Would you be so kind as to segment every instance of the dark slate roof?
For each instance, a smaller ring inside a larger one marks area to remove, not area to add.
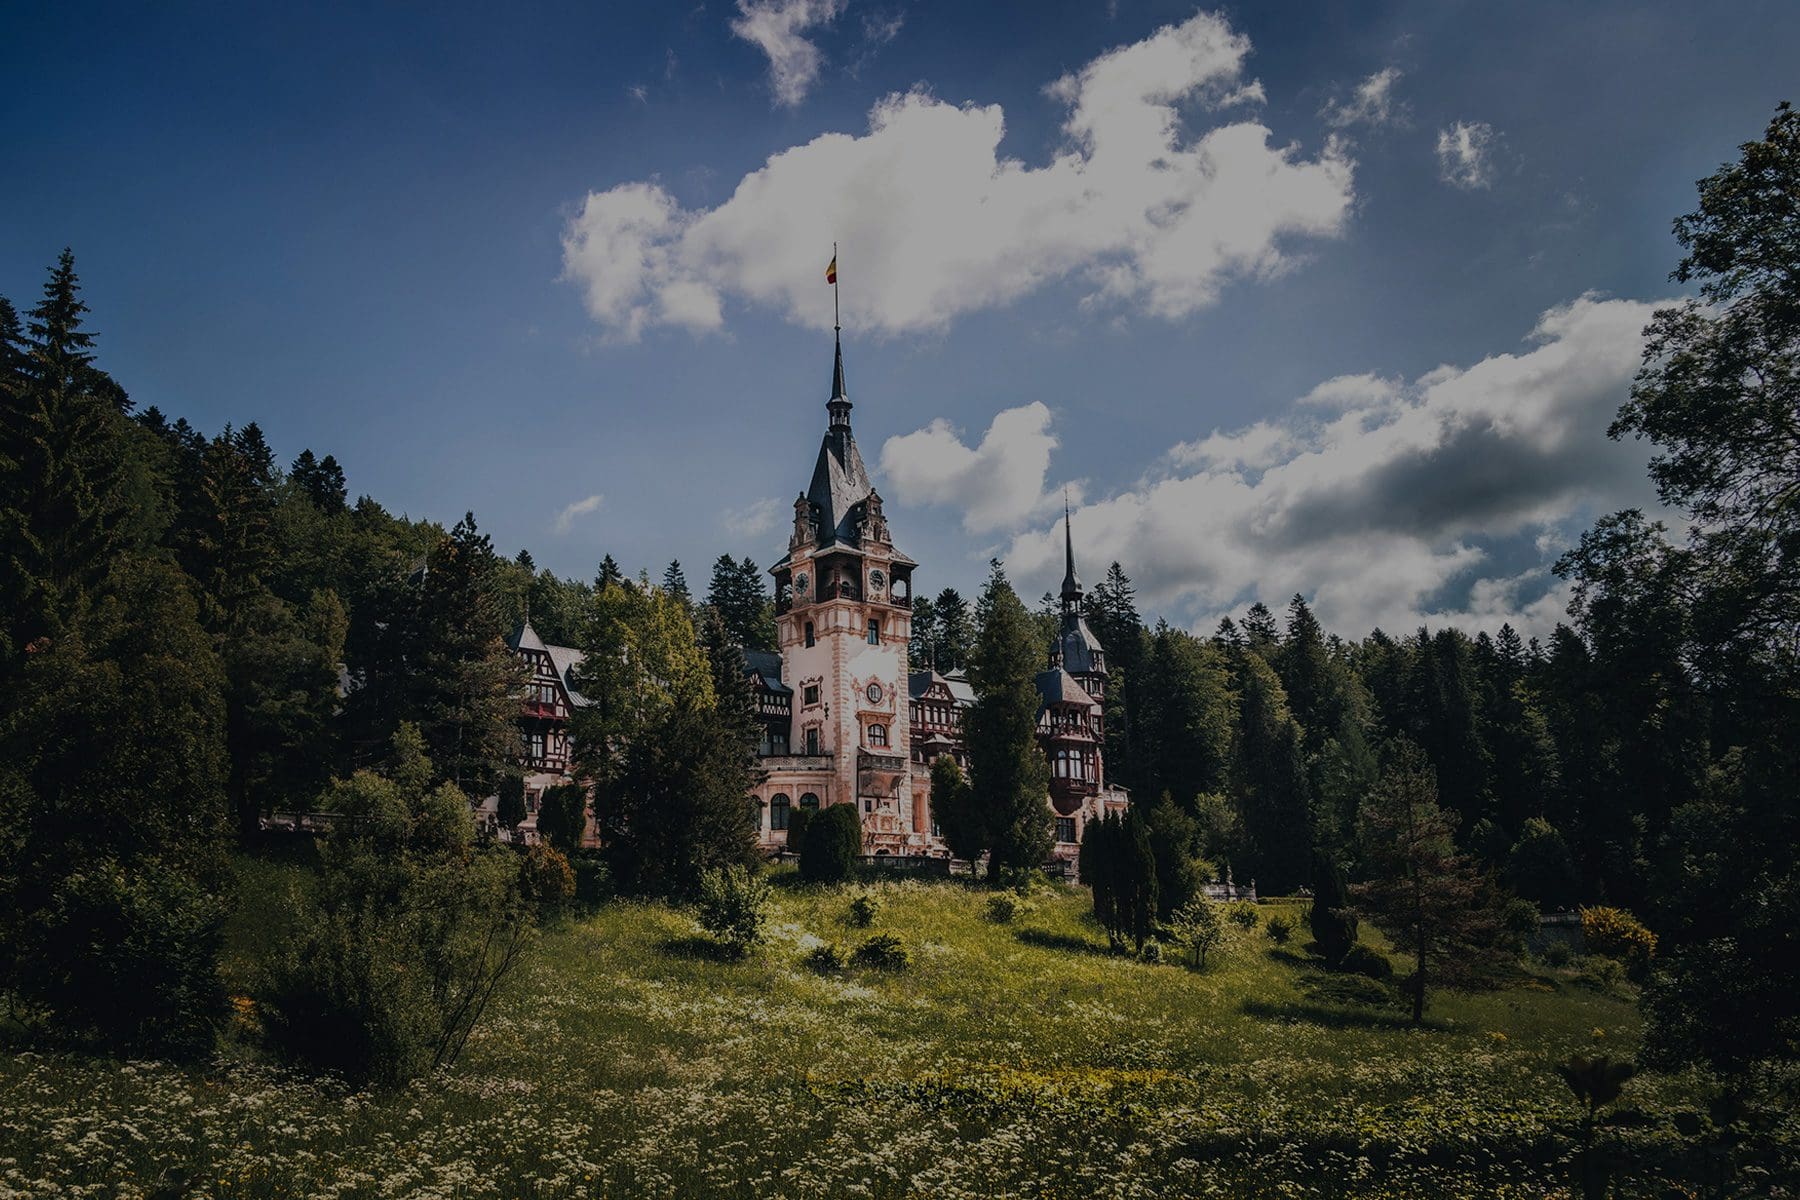
[[[1097,673],[1095,662],[1096,653],[1104,650],[1099,641],[1079,613],[1065,613],[1061,631],[1058,636],[1057,651],[1061,668],[1075,674]]]
[[[1045,704],[1077,704],[1086,707],[1096,707],[1097,703],[1065,669],[1051,668],[1039,673],[1036,678],[1038,690]]]
[[[909,694],[910,698],[917,699],[925,695],[930,689],[933,683],[942,679],[933,670],[911,671],[908,676]]]
[[[544,646],[569,696],[571,704],[575,707],[587,707],[592,703],[577,691],[571,681],[571,672],[585,660],[585,653],[575,648],[552,645]]]
[[[527,620],[513,631],[504,639],[509,648],[515,651],[527,651],[546,652],[546,646]]]
[[[872,484],[852,433],[847,425],[831,427],[824,436],[807,496],[813,506],[818,520],[819,538],[822,545],[838,541],[855,544],[857,508],[872,490]]]
[[[779,654],[772,652],[746,650],[744,654],[747,673],[755,673],[762,680],[762,685],[772,693],[781,694],[791,694],[791,689],[781,681],[781,660]]]
[[[943,677],[957,703],[965,705],[972,705],[975,700],[975,694],[965,672],[959,670],[947,673]]]

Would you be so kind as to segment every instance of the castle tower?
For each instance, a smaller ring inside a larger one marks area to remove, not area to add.
[[[1061,621],[1059,633],[1051,652],[1051,666],[1068,672],[1095,700],[1103,701],[1108,674],[1103,647],[1084,620],[1084,590],[1078,576],[1073,555],[1071,517],[1065,504],[1065,573],[1061,587]]]
[[[929,820],[913,793],[909,755],[908,651],[911,633],[911,575],[916,563],[893,546],[882,506],[853,437],[840,337],[834,338],[834,366],[826,429],[808,489],[796,499],[788,552],[773,568],[782,681],[793,694],[788,766],[800,788],[808,777],[822,782],[821,804],[856,803],[862,818],[866,852],[899,854],[923,849]],[[785,769],[770,761],[775,775]]]

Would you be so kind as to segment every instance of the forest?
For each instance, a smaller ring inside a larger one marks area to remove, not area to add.
[[[329,850],[315,934],[270,966],[270,1039],[302,1060],[398,1080],[453,1060],[546,903],[582,887],[573,839],[520,865],[473,830],[468,802],[509,790],[521,676],[503,637],[527,615],[544,639],[588,652],[576,742],[608,849],[600,869],[619,892],[692,899],[756,857],[741,803],[757,772],[741,651],[773,648],[773,607],[751,546],[718,557],[702,596],[677,562],[632,578],[608,555],[590,580],[569,580],[497,551],[471,514],[448,529],[356,497],[328,446],[280,462],[254,420],[209,434],[133,399],[110,374],[67,251],[24,312],[0,299],[0,947],[8,1036],[33,1044],[179,1056],[208,1053],[229,1002],[217,969],[234,905],[230,854],[259,844],[270,812],[324,810],[358,818]],[[1382,888],[1422,861],[1394,853],[1396,817],[1434,821],[1433,870],[1469,883],[1457,906],[1628,909],[1654,937],[1654,960],[1634,965],[1642,990],[1645,1062],[1743,1077],[1800,1046],[1800,870],[1793,855],[1800,826],[1800,355],[1800,117],[1783,105],[1763,136],[1700,185],[1698,209],[1675,223],[1694,300],[1658,313],[1610,435],[1643,441],[1665,513],[1617,512],[1597,522],[1554,568],[1573,588],[1567,619],[1541,640],[1501,628],[1325,631],[1302,596],[1251,603],[1210,631],[1193,632],[1140,614],[1126,564],[1113,563],[1086,606],[1114,670],[1106,702],[1107,774],[1135,797],[1126,838],[1154,863],[1159,895],[1114,900],[1172,922],[1202,882],[1228,874],[1270,896],[1334,894],[1379,913]],[[1055,624],[1053,605],[1026,610],[997,562],[975,602],[948,588],[915,606],[914,666],[968,672],[976,684],[971,813],[942,815],[994,862],[1029,869],[1048,817],[1017,800],[1035,780],[1019,691]],[[344,995],[346,972],[372,926],[400,911],[420,920],[415,950],[427,993],[404,1003]]]

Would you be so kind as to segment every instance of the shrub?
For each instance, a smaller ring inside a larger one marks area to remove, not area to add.
[[[1237,901],[1227,905],[1226,918],[1241,929],[1248,930],[1255,928],[1259,921],[1260,914],[1255,903],[1248,901]]]
[[[1162,943],[1150,939],[1139,952],[1139,956],[1145,963],[1159,964],[1163,961],[1164,953]]]
[[[567,783],[548,788],[540,800],[536,824],[540,836],[565,855],[575,853],[581,846],[587,823],[587,792],[579,784]]]
[[[430,769],[417,728],[403,724],[389,778],[367,770],[332,785],[318,805],[353,818],[336,828],[321,847],[321,870],[311,894],[303,899],[297,927],[304,931],[268,969],[264,1018],[274,1046],[288,1057],[360,1082],[395,1085],[456,1060],[487,1003],[520,959],[531,935],[530,907],[522,897],[520,861],[510,849],[476,847],[472,814],[466,796],[450,784],[427,791]]]
[[[1000,924],[1011,924],[1026,908],[1025,903],[1013,894],[1002,893],[988,897],[986,908],[987,920]]]
[[[857,965],[885,971],[903,971],[909,964],[910,956],[900,939],[890,934],[877,934],[869,937],[858,946],[852,956],[852,961]]]
[[[1557,968],[1567,967],[1572,961],[1573,953],[1568,942],[1558,938],[1547,942],[1539,956],[1546,965]]]
[[[1580,910],[1585,949],[1590,953],[1620,960],[1634,978],[1643,978],[1655,953],[1657,941],[1656,935],[1625,910],[1608,907],[1584,908]]]
[[[540,843],[529,847],[521,860],[521,892],[524,899],[535,907],[542,918],[562,913],[574,898],[576,890],[575,875],[567,858],[553,846]]]
[[[851,900],[846,913],[846,922],[854,927],[867,928],[873,924],[879,912],[880,906],[878,899],[871,893],[860,893]]]
[[[575,881],[575,904],[584,907],[594,907],[609,899],[614,893],[612,874],[602,850],[592,849],[582,849],[570,858]]]
[[[1542,817],[1533,817],[1525,822],[1518,840],[1507,856],[1504,873],[1505,881],[1522,896],[1553,909],[1565,909],[1575,901],[1579,886],[1579,879],[1572,856],[1561,833]]]
[[[1574,982],[1605,994],[1619,994],[1623,989],[1627,975],[1625,966],[1618,960],[1610,957],[1590,954],[1583,959],[1580,972]]]
[[[790,808],[784,850],[797,856],[803,851],[808,828],[815,811],[795,805]]]
[[[1289,940],[1294,928],[1294,921],[1285,914],[1272,914],[1267,923],[1265,930],[1268,937],[1278,945],[1284,944]]]
[[[1340,970],[1380,981],[1391,979],[1394,973],[1392,963],[1386,956],[1366,945],[1359,943],[1351,947],[1340,964]]]
[[[1350,904],[1341,866],[1325,852],[1317,851],[1314,858],[1315,894],[1309,912],[1308,923],[1320,953],[1327,963],[1334,966],[1339,966],[1356,941],[1359,925],[1358,918]]]
[[[836,943],[826,943],[814,948],[803,956],[802,962],[808,968],[820,974],[830,974],[842,971],[845,965],[844,958]]]
[[[862,848],[861,822],[855,803],[838,803],[822,810],[808,823],[805,831],[806,839],[801,855],[800,876],[809,882],[822,883],[840,882],[850,877]]]
[[[742,957],[763,940],[768,911],[770,890],[767,882],[736,864],[727,867],[709,870],[702,874],[697,901],[699,922],[704,930],[719,940],[732,957]]]
[[[1393,998],[1389,988],[1374,980],[1360,975],[1349,974],[1319,975],[1306,984],[1307,995],[1316,1000],[1350,1004],[1379,1005],[1388,1003]]]
[[[1221,906],[1202,896],[1191,900],[1174,914],[1168,926],[1170,940],[1188,951],[1196,968],[1204,968],[1207,955],[1219,947],[1224,939],[1224,927]]]

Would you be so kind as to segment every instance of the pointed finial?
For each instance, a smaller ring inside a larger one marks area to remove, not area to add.
[[[1078,601],[1082,595],[1082,586],[1076,571],[1072,542],[1072,521],[1066,485],[1064,489],[1065,507],[1065,575],[1062,583],[1061,594],[1065,602]]]

